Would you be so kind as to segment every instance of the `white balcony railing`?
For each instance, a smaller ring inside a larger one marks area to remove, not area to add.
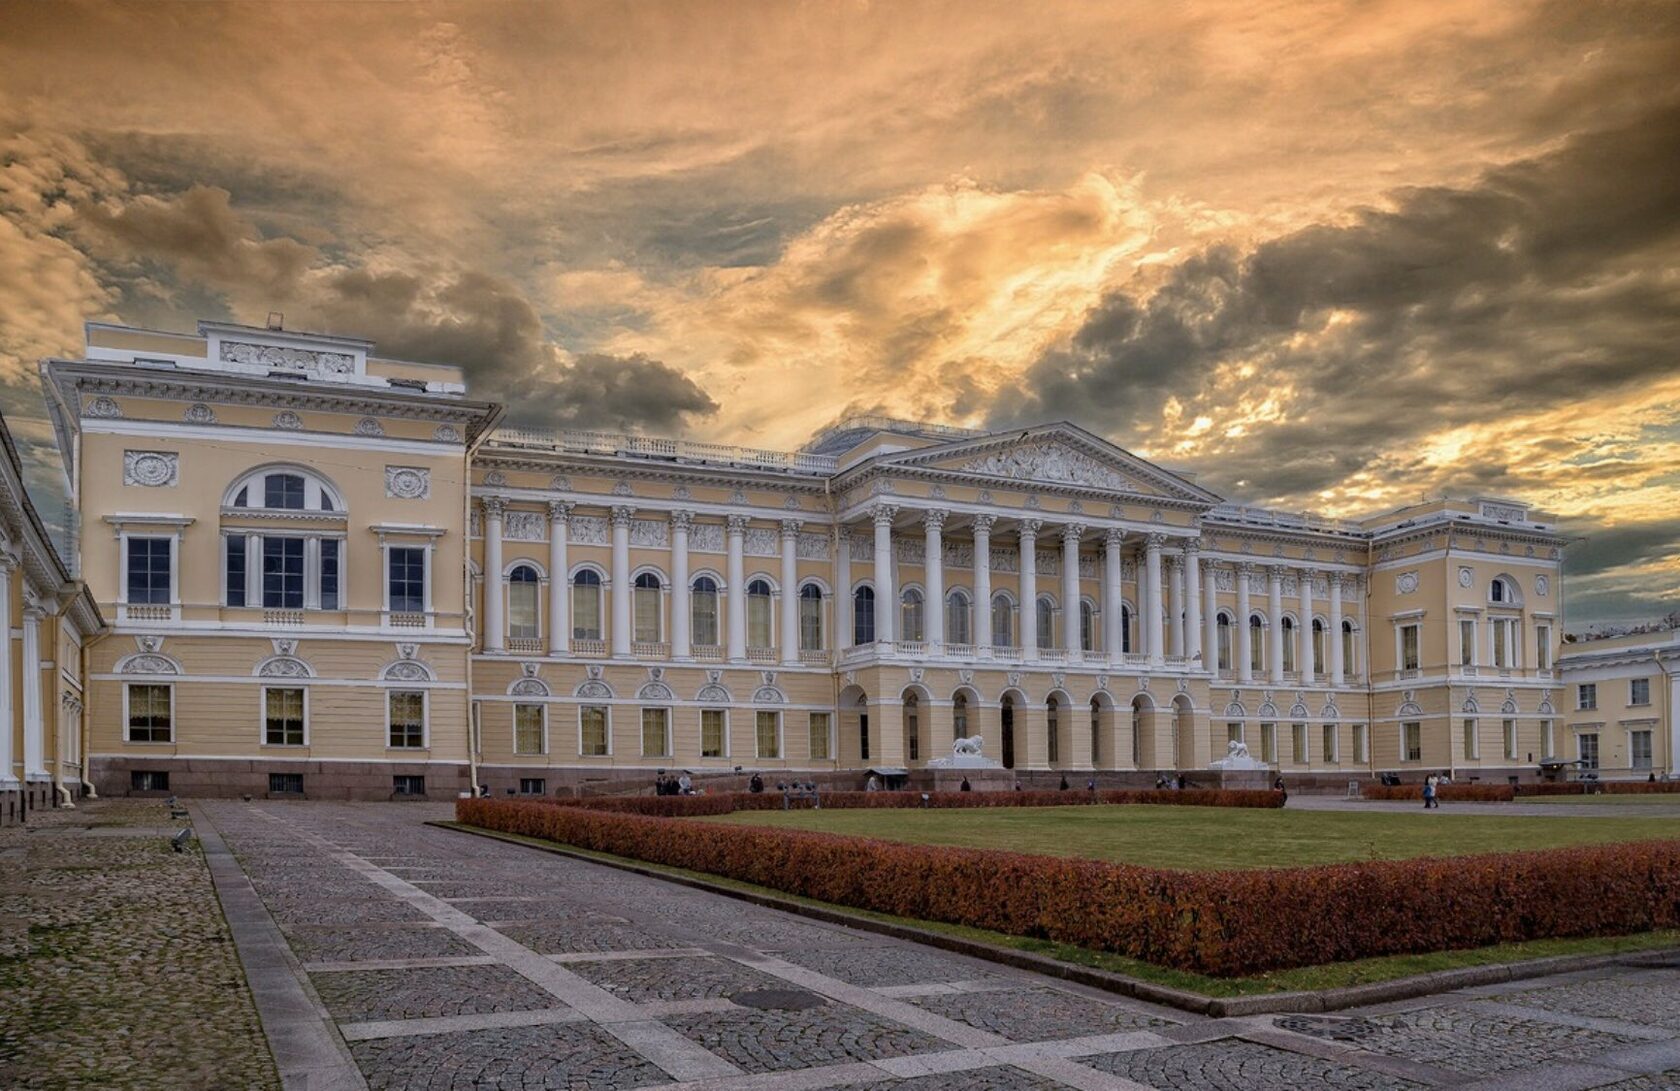
[[[608,653],[607,645],[604,640],[587,638],[574,638],[571,643],[571,649],[574,655],[582,657],[605,658]]]
[[[668,658],[670,654],[670,644],[662,642],[633,642],[631,651],[633,656],[640,659],[661,659]]]
[[[300,610],[266,609],[263,612],[263,623],[269,625],[287,627],[293,627],[302,626],[304,619],[304,613]],[[393,624],[397,624],[396,617],[404,615],[393,615]]]
[[[598,431],[537,429],[505,426],[497,429],[491,440],[491,446],[539,448],[558,451],[675,462],[714,464],[816,475],[831,475],[838,470],[838,457],[800,451],[788,452],[686,440],[639,436]]]
[[[527,654],[542,654],[545,650],[544,643],[541,638],[519,637],[509,637],[506,641],[506,648],[512,652]]]
[[[747,647],[747,661],[758,663],[775,663],[779,657],[776,648],[763,647]]]
[[[174,615],[174,607],[167,604],[127,604],[122,609],[124,619],[132,621],[170,621]]]
[[[692,645],[691,650],[692,658],[698,661],[716,662],[721,661],[725,658],[725,650],[722,645],[710,644]]]

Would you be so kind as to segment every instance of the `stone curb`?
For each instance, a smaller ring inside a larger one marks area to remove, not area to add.
[[[734,888],[691,877],[669,874],[648,866],[598,857],[556,844],[536,844],[515,836],[446,821],[429,821],[427,825],[514,844],[697,889],[805,917],[921,944],[1214,1018],[1225,1018],[1277,1013],[1318,1013],[1415,998],[1466,988],[1623,964],[1659,963],[1680,954],[1680,947],[1603,955],[1560,956],[1434,972],[1365,985],[1230,998],[1210,997],[1099,969],[1064,962],[1049,957],[803,903],[789,899]]]

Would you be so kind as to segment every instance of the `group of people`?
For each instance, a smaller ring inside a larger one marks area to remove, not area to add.
[[[662,772],[657,775],[655,783],[655,794],[659,796],[670,796],[679,795],[686,796],[694,794],[694,790],[691,778],[688,772],[684,772],[677,776],[671,776]]]

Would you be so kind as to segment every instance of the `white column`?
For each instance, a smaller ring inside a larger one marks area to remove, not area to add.
[[[484,612],[484,630],[482,646],[486,652],[501,652],[505,650],[506,628],[504,618],[505,598],[502,543],[505,502],[501,497],[485,497],[482,503],[484,525],[484,577],[483,582]]]
[[[1204,654],[1202,638],[1202,621],[1199,558],[1200,539],[1190,539],[1185,542],[1183,558],[1183,590],[1185,613],[1185,654],[1195,667],[1195,661]]]
[[[629,658],[632,650],[632,600],[633,584],[630,570],[629,537],[635,509],[625,506],[618,506],[611,509],[611,655],[616,658]]]
[[[781,632],[782,662],[787,665],[797,665],[799,661],[799,632],[797,550],[797,542],[801,521],[797,519],[784,519],[781,523]]]
[[[1202,653],[1206,669],[1217,674],[1218,639],[1217,624],[1218,614],[1217,581],[1215,572],[1211,564],[1206,573],[1202,575],[1203,591],[1205,599],[1202,620],[1203,635],[1202,642]]]
[[[925,638],[928,650],[936,654],[942,654],[945,641],[944,620],[943,542],[942,529],[948,514],[945,510],[932,509],[924,512],[924,576],[925,586],[924,621]]]
[[[1302,642],[1297,652],[1303,684],[1315,684],[1316,680],[1313,659],[1312,623],[1313,617],[1313,589],[1312,584],[1314,573],[1304,568],[1299,574],[1300,620],[1298,624],[1298,640]]]
[[[1019,532],[1019,589],[1020,599],[1018,627],[1021,631],[1020,645],[1024,656],[1028,660],[1037,658],[1037,601],[1036,536],[1042,524],[1040,520],[1030,519],[1021,521]]]
[[[1079,661],[1082,656],[1081,631],[1081,604],[1079,570],[1079,546],[1085,527],[1080,524],[1069,524],[1062,528],[1062,555],[1063,641],[1069,661]]]
[[[1125,533],[1119,528],[1110,528],[1105,532],[1104,575],[1103,581],[1104,653],[1110,663],[1118,663],[1122,661],[1124,613],[1122,578],[1123,568],[1121,552]]]
[[[746,658],[746,634],[744,559],[744,534],[748,520],[746,516],[732,515],[726,519],[727,558],[726,576],[727,585],[727,656],[732,662],[743,662]]]
[[[1179,658],[1185,655],[1185,583],[1180,557],[1169,553],[1165,558],[1167,563],[1169,603],[1168,614],[1169,654]]]
[[[1240,564],[1235,567],[1238,616],[1236,620],[1237,646],[1237,671],[1239,680],[1247,684],[1253,680],[1252,660],[1253,654],[1250,620],[1252,613],[1250,583],[1254,568],[1248,564]]]
[[[1146,551],[1145,562],[1148,588],[1148,610],[1147,619],[1149,664],[1159,666],[1163,664],[1164,633],[1164,619],[1161,607],[1162,593],[1161,548],[1164,543],[1164,536],[1151,534],[1145,538]]]
[[[548,506],[550,525],[549,531],[548,646],[550,655],[561,656],[568,654],[572,622],[569,601],[568,518],[572,505],[562,501],[551,501]]]
[[[671,612],[671,625],[670,642],[674,659],[685,660],[691,657],[691,599],[689,568],[689,535],[694,513],[687,511],[673,511],[670,516],[672,561]]]
[[[973,524],[974,620],[975,641],[981,656],[990,656],[993,642],[991,570],[990,566],[991,532],[995,522],[995,516],[987,514],[976,517]]]
[[[897,600],[894,584],[894,562],[891,531],[897,510],[895,506],[885,505],[874,509],[872,515],[874,530],[874,547],[875,635],[877,643],[886,643],[894,640],[895,627],[894,623]]]
[[[1340,573],[1332,573],[1329,578],[1330,618],[1331,631],[1327,636],[1329,647],[1330,680],[1332,685],[1339,686],[1344,684],[1346,666],[1343,655],[1342,628],[1342,577]]]
[[[16,562],[9,556],[0,553],[0,786],[15,788],[19,782],[15,774],[14,699],[11,647],[12,577]]]
[[[836,535],[837,583],[835,595],[835,619],[837,624],[838,638],[837,647],[842,650],[855,645],[854,620],[854,602],[852,596],[851,541],[849,530],[844,526],[839,526]]]
[[[24,727],[24,763],[26,780],[43,780],[50,779],[44,763],[44,730],[41,683],[40,622],[46,614],[39,606],[29,605],[23,610],[22,639],[22,684]]]
[[[1283,664],[1282,588],[1283,566],[1271,565],[1268,569],[1268,663],[1270,680],[1274,684],[1280,684],[1284,681]]]

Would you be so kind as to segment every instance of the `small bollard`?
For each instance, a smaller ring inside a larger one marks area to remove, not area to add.
[[[174,835],[171,839],[171,846],[174,852],[179,853],[184,853],[186,844],[189,843],[193,835],[191,828],[183,828]]]

